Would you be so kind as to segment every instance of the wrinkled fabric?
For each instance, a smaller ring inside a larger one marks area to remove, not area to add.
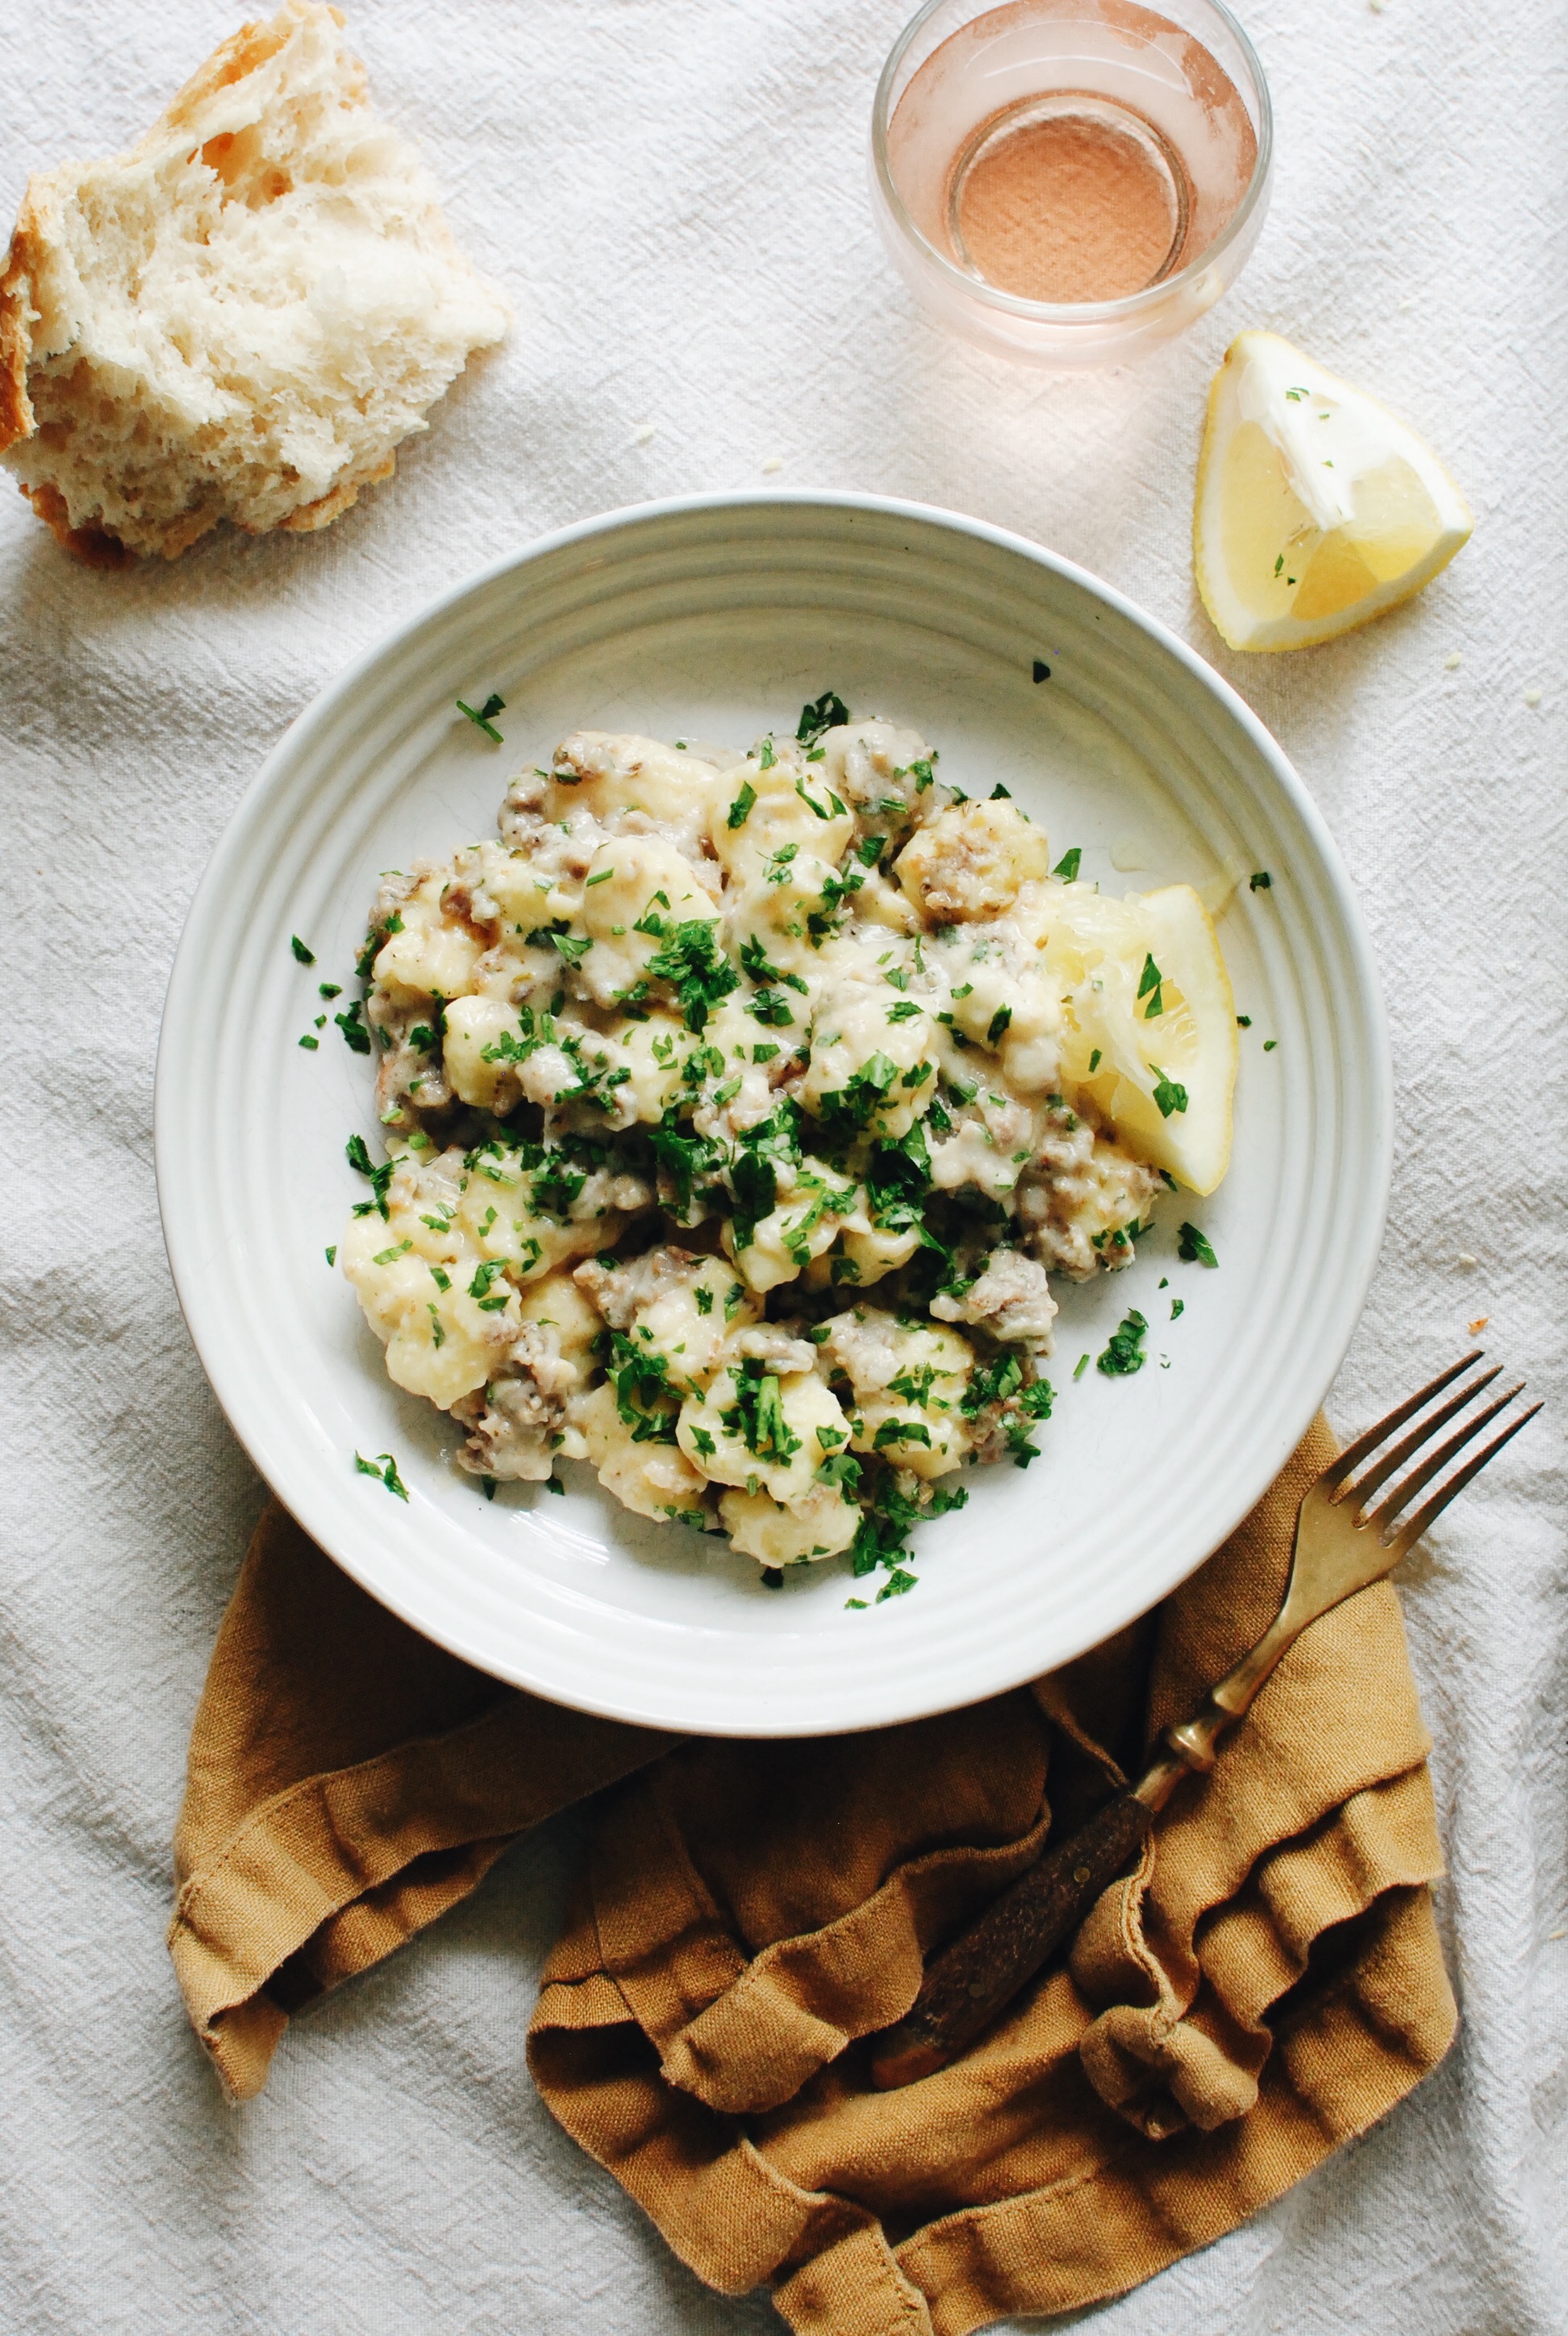
[[[1465,1348],[1468,1322],[1549,1408],[1447,1514],[1399,1580],[1449,1872],[1434,1900],[1464,2019],[1448,2059],[1398,2110],[1271,2206],[1097,2315],[1107,2336],[1555,2335],[1568,2326],[1568,1685],[1563,1600],[1564,1014],[1563,608],[1562,11],[1240,0],[1274,92],[1279,166],[1269,222],[1241,281],[1190,334],[1134,371],[1054,380],[990,359],[925,326],[879,247],[865,196],[865,129],[876,73],[913,0],[343,1],[378,105],[420,140],[463,244],[517,303],[514,335],[458,383],[383,485],[318,537],[210,540],[178,563],[109,579],[78,569],[0,481],[0,792],[6,844],[0,1342],[0,2326],[21,2336],[402,2336],[563,2329],[577,2336],[762,2336],[773,2305],[710,2294],[547,2112],[522,2068],[522,2039],[578,1858],[572,1814],[528,1833],[419,1942],[317,2000],[243,2114],[229,2111],[187,2022],[162,1943],[188,1739],[219,1624],[267,1494],[215,1404],[178,1315],[158,1226],[151,1143],[153,1068],[168,966],[215,838],[282,730],[339,669],[438,592],[545,530],[652,495],[780,482],[903,493],[1015,528],[1110,580],[1214,662],[1278,736],[1325,816],[1359,893],[1388,1007],[1397,1093],[1390,1234],[1329,1415],[1349,1435]],[[1207,628],[1190,580],[1190,492],[1207,381],[1235,331],[1279,329],[1408,417],[1449,463],[1476,511],[1475,540],[1428,591],[1375,627],[1299,657],[1232,657]],[[13,215],[28,171],[128,143],[247,9],[215,0],[0,2],[7,66],[0,204]]]
[[[1036,1981],[950,2069],[900,2092],[872,2091],[861,2043],[909,2010],[927,1957],[1135,1770],[1165,1718],[1184,1714],[1260,1634],[1282,1596],[1300,1496],[1336,1449],[1322,1422],[1224,1548],[1154,1613],[1050,1678],[971,1708],[881,1731],[794,1741],[683,1740],[566,1712],[481,1677],[371,1604],[276,1506],[262,1519],[219,1634],[192,1735],[170,1945],[192,2023],[233,2095],[258,2094],[291,2014],[390,1953],[475,1889],[509,1840],[575,1801],[589,1802],[584,1866],[531,2025],[530,2067],[556,2118],[620,2183],[704,2282],[732,2295],[765,2284],[801,2336],[842,2330],[964,2331],[1011,2312],[1057,2312],[1116,2292],[1233,2225],[1390,2107],[1443,2057],[1456,2022],[1427,1889],[1442,1868],[1426,1751],[1395,1591],[1380,1582],[1320,1620],[1290,1651],[1211,1775],[1180,1787],[1132,1872],[1100,1895],[1062,1968]]]

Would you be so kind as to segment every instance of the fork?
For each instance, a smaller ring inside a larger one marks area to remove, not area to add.
[[[1028,1869],[930,1963],[914,2004],[901,2021],[872,2040],[871,2075],[877,2089],[899,2088],[948,2065],[987,2027],[1076,1929],[1084,1913],[1147,1841],[1154,1818],[1186,1776],[1213,1769],[1222,1733],[1241,1719],[1288,1649],[1312,1622],[1396,1567],[1452,1500],[1543,1406],[1526,1406],[1400,1523],[1411,1502],[1524,1391],[1521,1383],[1485,1406],[1433,1450],[1433,1439],[1501,1376],[1496,1365],[1467,1381],[1357,1477],[1351,1473],[1485,1357],[1478,1349],[1449,1368],[1350,1444],[1309,1488],[1299,1512],[1290,1572],[1281,1610],[1262,1637],[1212,1689],[1195,1716],[1164,1729],[1157,1754],[1135,1785],[1115,1795],[1082,1828]],[[1371,1502],[1399,1469],[1425,1453],[1374,1508]]]

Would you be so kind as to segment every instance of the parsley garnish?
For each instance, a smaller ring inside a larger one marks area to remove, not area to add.
[[[1086,1350],[1080,1358],[1074,1370],[1073,1375],[1075,1381],[1080,1379],[1090,1362],[1092,1357]]]
[[[1082,847],[1074,847],[1064,854],[1062,859],[1052,871],[1053,874],[1066,882],[1072,882],[1077,881],[1082,854]]]
[[[987,1044],[995,1048],[1002,1036],[1009,1027],[1012,1019],[1012,1010],[1010,1007],[1003,1006],[998,1008],[991,1018],[987,1034]]]
[[[730,807],[726,820],[726,827],[734,832],[744,825],[757,799],[755,789],[748,782],[744,782],[738,793]]]
[[[745,1009],[760,1023],[772,1027],[792,1027],[794,1016],[782,992],[764,988],[756,991]]]
[[[1151,954],[1146,953],[1144,966],[1140,978],[1137,998],[1140,1002],[1147,996],[1150,1001],[1145,1010],[1144,1019],[1155,1018],[1164,1013],[1162,984],[1163,977]]]
[[[880,1603],[895,1595],[906,1593],[918,1584],[918,1578],[902,1568],[895,1567],[877,1593],[875,1602]]]
[[[687,1028],[696,1035],[705,1029],[710,1007],[738,987],[739,977],[715,947],[716,920],[691,920],[678,924],[666,939],[664,947],[647,963],[648,977],[667,982],[677,991]]]
[[[316,963],[316,955],[297,935],[290,935],[290,945],[293,955],[297,961],[302,965],[308,966]]]
[[[1235,1017],[1236,1026],[1242,1028],[1250,1028],[1251,1025],[1251,1017],[1245,1015],[1239,1015]]]
[[[1112,1335],[1106,1347],[1097,1358],[1097,1368],[1106,1376],[1130,1376],[1142,1369],[1146,1359],[1141,1344],[1148,1327],[1144,1316],[1133,1309]]]
[[[482,707],[477,710],[461,700],[456,701],[457,708],[495,744],[504,743],[502,734],[494,726],[493,716],[504,709],[505,701],[499,694],[492,693],[486,698]]]
[[[369,1055],[371,1051],[371,1036],[362,1020],[363,1006],[361,1001],[354,1000],[346,1011],[333,1017],[342,1032],[346,1044],[357,1054]]]
[[[355,1461],[357,1471],[382,1483],[387,1490],[406,1503],[410,1498],[398,1473],[394,1458],[390,1453],[383,1453],[374,1461],[368,1461],[355,1451]]]
[[[852,718],[849,709],[838,694],[831,689],[826,691],[814,702],[808,702],[802,709],[795,735],[798,741],[808,747],[813,745],[829,728],[847,725]]]
[[[306,1034],[301,1036],[297,1042],[299,1047],[311,1051],[317,1051],[319,1046],[319,1041],[316,1037],[310,1034]]]
[[[1252,872],[1250,878],[1250,890],[1254,892],[1261,891],[1271,889],[1272,881],[1271,873],[1265,870]]]
[[[1051,677],[1051,667],[1042,659],[1037,658],[1033,660],[1032,673],[1034,684],[1037,685]]]
[[[803,995],[807,995],[807,983],[803,977],[781,971],[772,964],[757,938],[753,935],[741,944],[740,959],[743,969],[755,982],[786,985]]]
[[[897,1024],[917,1017],[923,1010],[919,1003],[911,999],[904,999],[887,1008],[886,1019],[891,1024]]]
[[[1184,1222],[1178,1230],[1178,1257],[1183,1261],[1194,1261],[1208,1267],[1217,1267],[1217,1257],[1205,1234],[1190,1222]]]
[[[1167,1119],[1174,1113],[1185,1113],[1188,1107],[1188,1094],[1183,1085],[1170,1080],[1158,1066],[1151,1065],[1157,1074],[1157,1083],[1154,1091],[1154,1099],[1163,1117]]]
[[[1089,1075],[1093,1076],[1097,1069],[1102,1058],[1102,1050],[1097,1047],[1093,1050],[1089,1063],[1088,1069]]]
[[[329,1268],[335,1267],[336,1255],[336,1244],[326,1248],[324,1254]]]
[[[783,1408],[779,1379],[755,1358],[745,1358],[733,1382],[736,1401],[719,1415],[728,1432],[740,1436],[748,1450],[761,1459],[784,1463],[801,1449],[801,1440],[790,1428]]]
[[[1172,1300],[1170,1318],[1173,1321],[1180,1318],[1184,1311],[1184,1301],[1179,1298]]]
[[[372,1163],[363,1136],[355,1133],[350,1136],[346,1144],[346,1156],[351,1167],[370,1181],[373,1192],[372,1201],[355,1205],[355,1215],[366,1214],[376,1209],[385,1221],[389,1215],[385,1195],[396,1164],[391,1159],[377,1166]]]
[[[612,865],[588,878],[584,889],[591,889],[611,880],[616,872]]]

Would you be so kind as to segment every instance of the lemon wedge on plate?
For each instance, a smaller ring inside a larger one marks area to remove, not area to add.
[[[1064,987],[1062,1076],[1069,1092],[1088,1096],[1131,1147],[1198,1194],[1217,1187],[1228,1167],[1238,1046],[1233,996],[1212,919],[1194,890],[1183,884],[1116,900],[1075,884],[1055,910],[1044,955]]]
[[[1273,333],[1248,332],[1236,338],[1213,384],[1197,478],[1194,514],[1194,571],[1204,606],[1221,636],[1235,650],[1279,650],[1319,643],[1359,625],[1417,593],[1452,560],[1469,537],[1473,521],[1463,496],[1429,447],[1373,398],[1343,382]]]

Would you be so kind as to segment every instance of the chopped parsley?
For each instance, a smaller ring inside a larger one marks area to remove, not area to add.
[[[1144,965],[1140,978],[1137,998],[1140,1002],[1148,997],[1149,1002],[1145,1009],[1144,1019],[1154,1019],[1164,1013],[1163,990],[1163,977],[1151,954],[1146,953]]]
[[[1013,1017],[1011,1007],[1004,1006],[998,1007],[993,1015],[987,1030],[987,1044],[994,1048],[1003,1035],[1010,1026]]]
[[[1081,1356],[1073,1372],[1074,1381],[1080,1379],[1091,1360],[1091,1354],[1086,1350]]]
[[[1142,1342],[1148,1327],[1145,1318],[1137,1309],[1131,1309],[1114,1333],[1097,1358],[1097,1369],[1106,1376],[1130,1376],[1142,1369],[1147,1358],[1143,1350]]]
[[[611,880],[616,872],[613,866],[603,869],[587,879],[584,890],[592,889]]]
[[[1189,1098],[1185,1086],[1171,1080],[1157,1066],[1150,1066],[1157,1073],[1157,1083],[1154,1091],[1154,1100],[1163,1117],[1167,1119],[1174,1114],[1183,1114],[1188,1109]]]
[[[295,959],[303,966],[310,966],[317,962],[315,954],[297,935],[290,935],[290,948]]]
[[[745,824],[757,799],[756,790],[747,781],[743,783],[738,793],[730,806],[726,820],[726,827],[732,831],[737,830]]]
[[[1179,1319],[1184,1311],[1184,1301],[1178,1298],[1171,1300],[1171,1308],[1170,1319],[1174,1321]]]
[[[1263,1042],[1262,1051],[1272,1051],[1278,1046],[1278,1039],[1270,1039]]]
[[[326,1247],[324,1252],[326,1260],[330,1269],[336,1266],[336,1244]]]
[[[311,1051],[317,1051],[319,1047],[319,1040],[313,1035],[308,1033],[301,1036],[297,1042],[299,1047]]]
[[[1032,676],[1034,683],[1037,685],[1051,678],[1051,668],[1048,663],[1037,657],[1033,660]]]
[[[905,999],[889,1007],[886,1013],[886,1019],[891,1024],[901,1023],[919,1017],[924,1009],[914,999]]]
[[[782,971],[771,963],[758,938],[751,936],[741,945],[740,959],[743,970],[756,983],[786,985],[803,995],[807,995],[807,983],[801,976]]]
[[[696,1035],[705,1030],[710,1008],[739,986],[739,977],[714,943],[718,921],[696,920],[677,924],[646,968],[648,978],[667,982],[677,993],[687,1028]]]
[[[368,1056],[372,1049],[371,1035],[362,1021],[363,1002],[355,999],[346,1012],[340,1012],[333,1017],[342,1032],[346,1044],[357,1054]]]
[[[1210,1268],[1217,1267],[1217,1257],[1205,1234],[1190,1222],[1184,1222],[1178,1230],[1178,1256],[1183,1261],[1196,1262]]]
[[[828,729],[848,725],[852,717],[842,698],[830,688],[816,700],[803,706],[795,735],[798,742],[809,747],[815,745]]]
[[[371,1201],[356,1204],[354,1212],[356,1216],[377,1211],[385,1221],[389,1216],[385,1195],[397,1163],[389,1159],[377,1166],[372,1163],[363,1136],[355,1133],[348,1138],[345,1149],[348,1164],[371,1183],[373,1197]]]
[[[389,1452],[382,1454],[374,1461],[367,1460],[355,1450],[355,1460],[357,1472],[380,1481],[389,1492],[407,1503],[409,1494],[399,1475],[394,1458]]]
[[[505,1260],[492,1259],[483,1261],[476,1269],[468,1287],[468,1293],[483,1311],[500,1311],[505,1308],[511,1289],[504,1285],[499,1292],[492,1292],[492,1283],[505,1273]]]
[[[1082,847],[1073,847],[1064,854],[1062,859],[1052,871],[1052,874],[1068,883],[1077,881],[1082,854]]]
[[[1272,881],[1271,874],[1266,871],[1258,871],[1251,874],[1249,881],[1250,890],[1254,892],[1271,889]]]
[[[1235,1017],[1236,1026],[1242,1028],[1250,1028],[1251,1025],[1251,1017],[1247,1015],[1239,1015]]]
[[[1101,1049],[1097,1047],[1093,1050],[1090,1059],[1088,1068],[1089,1075],[1093,1076],[1096,1071],[1103,1057]]]
[[[877,1592],[874,1603],[881,1603],[891,1597],[907,1592],[918,1585],[918,1578],[903,1568],[895,1567]]]
[[[801,1440],[790,1427],[783,1407],[779,1378],[757,1358],[746,1357],[740,1361],[738,1373],[731,1373],[735,1401],[718,1415],[727,1432],[738,1437],[754,1455],[763,1460],[784,1464],[802,1448]]]
[[[458,709],[495,744],[504,744],[502,734],[495,727],[493,717],[504,709],[506,702],[500,695],[492,692],[485,699],[482,706],[477,709],[460,700],[455,702]]]

